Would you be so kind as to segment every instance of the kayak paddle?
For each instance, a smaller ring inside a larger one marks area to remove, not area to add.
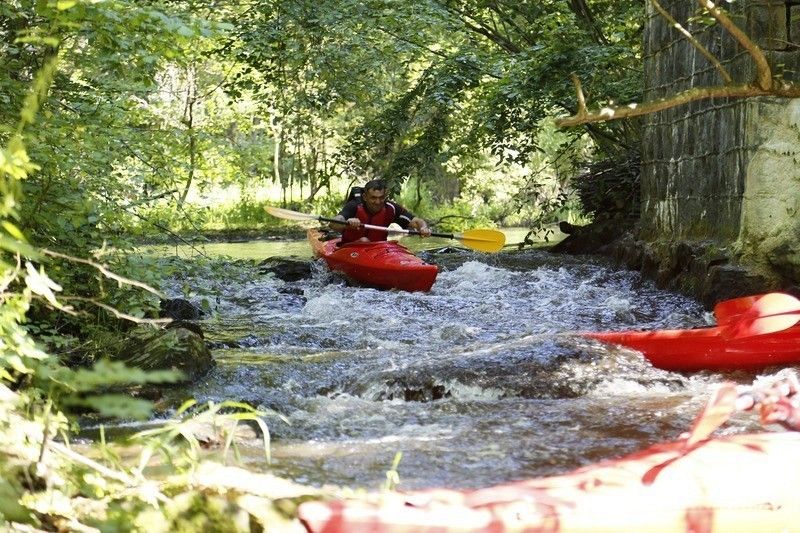
[[[789,328],[800,322],[800,300],[790,295],[782,293],[770,293],[762,295],[758,295],[756,300],[749,309],[729,321],[722,331],[723,336],[734,339],[778,332]]]
[[[489,229],[474,229],[459,233],[431,233],[431,236],[459,240],[470,248],[480,251],[492,253],[500,251],[505,243],[505,235],[500,231]],[[266,209],[268,213],[278,218],[301,221],[313,220],[325,222],[329,222],[346,225],[344,221],[312,214],[308,214],[271,206],[267,206]],[[409,235],[420,235],[418,230],[392,229],[381,226],[362,224],[363,228],[386,231],[388,233],[399,233]]]
[[[758,294],[749,296],[742,297],[721,301],[714,306],[713,313],[716,319],[718,326],[724,326],[732,323],[753,306],[757,300],[766,295],[764,294]]]

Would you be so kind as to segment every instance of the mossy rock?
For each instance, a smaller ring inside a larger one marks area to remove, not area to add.
[[[184,382],[194,382],[208,372],[215,364],[212,356],[202,337],[195,332],[183,327],[175,327],[161,330],[156,330],[141,328],[133,332],[131,336],[123,345],[117,358],[130,366],[144,370],[181,370],[185,377]]]

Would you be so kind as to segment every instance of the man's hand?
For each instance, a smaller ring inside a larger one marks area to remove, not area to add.
[[[431,229],[430,229],[425,221],[419,217],[415,217],[409,225],[410,228],[418,232],[422,238],[430,237],[431,233]]]
[[[341,231],[343,226],[347,226],[354,229],[361,227],[362,223],[359,219],[355,217],[346,219],[341,215],[335,215],[334,219],[341,222],[330,222],[331,227],[337,231]]]

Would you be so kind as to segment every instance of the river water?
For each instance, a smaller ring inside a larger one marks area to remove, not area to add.
[[[180,296],[181,286],[205,287],[213,293],[211,316],[200,322],[218,365],[202,380],[178,393],[201,401],[233,399],[281,413],[288,422],[268,416],[273,463],[265,465],[259,442],[244,442],[243,458],[252,467],[310,485],[332,484],[377,489],[383,484],[397,452],[403,452],[398,470],[401,490],[428,487],[482,487],[509,481],[559,473],[600,460],[617,457],[678,436],[687,430],[715,383],[732,378],[750,384],[754,375],[684,374],[655,370],[636,352],[602,344],[577,335],[582,331],[698,327],[712,320],[694,300],[659,289],[633,272],[616,270],[600,258],[553,255],[538,249],[513,250],[491,255],[442,246],[449,243],[426,240],[420,254],[441,268],[431,292],[414,294],[350,286],[316,261],[311,279],[288,283],[253,270],[235,279],[222,267],[201,278],[176,279],[171,296]],[[203,252],[249,258],[292,255],[312,262],[306,242],[256,242],[223,244]],[[756,427],[746,416],[724,431],[735,432]],[[405,239],[413,248],[420,240]]]

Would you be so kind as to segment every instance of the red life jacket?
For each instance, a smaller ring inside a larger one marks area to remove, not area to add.
[[[356,216],[362,223],[379,226],[387,227],[395,220],[397,213],[396,207],[393,202],[387,201],[379,212],[375,214],[370,214],[363,204],[359,204],[356,210]],[[371,241],[383,241],[387,240],[388,232],[377,230],[369,230],[364,228],[354,229],[348,227],[343,231],[341,243],[345,243],[354,241],[366,236]]]

